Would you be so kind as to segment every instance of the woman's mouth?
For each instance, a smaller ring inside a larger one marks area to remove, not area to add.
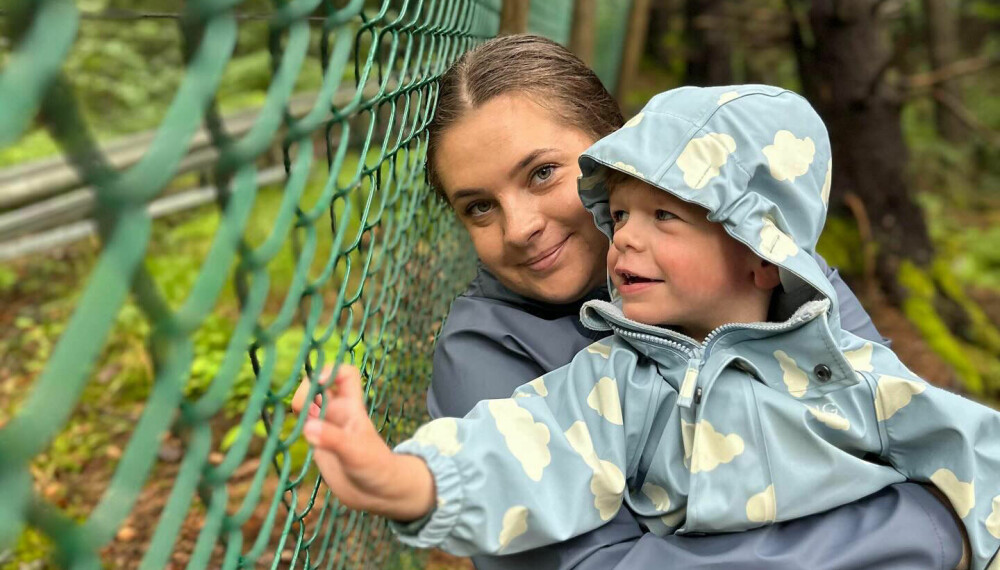
[[[562,251],[570,236],[568,236],[559,243],[524,263],[525,266],[534,271],[544,271],[552,267],[558,260]]]

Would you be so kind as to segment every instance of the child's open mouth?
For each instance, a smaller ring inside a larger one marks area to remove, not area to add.
[[[620,271],[619,274],[623,280],[623,285],[631,285],[643,283],[649,283],[662,282],[662,280],[649,278],[624,271]]]

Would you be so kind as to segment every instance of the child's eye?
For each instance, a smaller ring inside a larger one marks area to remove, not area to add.
[[[615,224],[619,224],[623,223],[627,220],[629,215],[627,211],[623,210],[614,210],[612,213],[612,218]]]
[[[556,167],[550,164],[548,165],[544,165],[535,170],[532,174],[532,183],[542,183],[551,178]]]
[[[479,217],[489,213],[492,209],[492,205],[490,202],[483,200],[479,200],[469,204],[465,210],[466,214],[472,217]]]
[[[676,218],[677,216],[669,211],[663,210],[656,210],[656,217],[657,221],[665,221]]]

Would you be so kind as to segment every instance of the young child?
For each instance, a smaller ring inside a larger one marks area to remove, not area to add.
[[[322,415],[315,403],[305,429],[327,483],[345,504],[411,523],[393,525],[402,542],[421,547],[438,547],[458,555],[511,553],[561,541],[603,525],[625,504],[655,533],[730,532],[810,515],[857,500],[905,479],[932,483],[948,499],[969,534],[972,569],[1000,568],[1000,413],[925,383],[902,365],[888,348],[862,340],[840,329],[834,291],[811,255],[824,222],[833,166],[825,126],[805,100],[794,93],[765,85],[722,88],[681,88],[659,95],[619,131],[599,141],[582,156],[581,198],[611,242],[607,269],[620,300],[587,302],[580,315],[587,327],[614,333],[578,354],[571,363],[519,388],[510,399],[483,401],[464,419],[442,418],[427,424],[391,453],[366,417],[357,370],[342,366]],[[298,406],[313,395],[305,382],[298,393]]]

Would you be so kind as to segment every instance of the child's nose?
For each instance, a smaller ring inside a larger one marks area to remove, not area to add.
[[[612,240],[613,245],[619,250],[623,252],[628,249],[637,250],[642,250],[642,243],[639,234],[636,230],[637,224],[627,222],[616,230],[613,235]]]

